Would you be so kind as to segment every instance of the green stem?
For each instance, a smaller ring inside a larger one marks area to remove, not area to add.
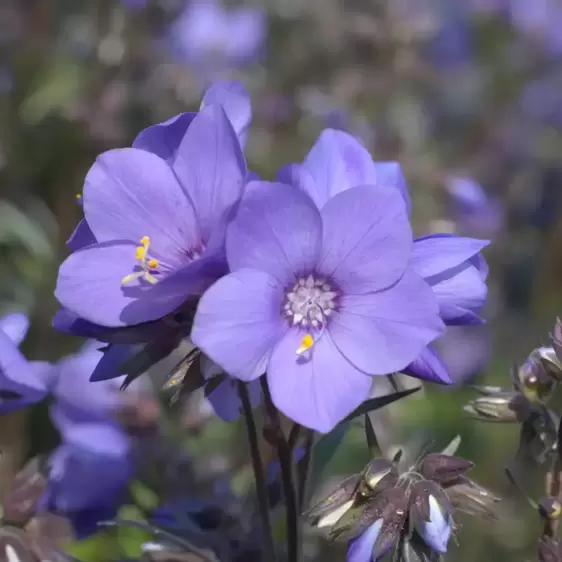
[[[241,381],[237,381],[238,393],[241,401],[243,417],[245,421],[248,437],[252,464],[256,485],[256,491],[260,518],[262,526],[264,549],[264,562],[275,562],[275,550],[270,519],[267,492],[267,484],[265,478],[259,447],[257,430],[252,408],[246,384]]]
[[[285,501],[287,530],[287,562],[299,562],[301,557],[299,535],[299,511],[297,503],[297,493],[294,485],[293,472],[293,457],[291,448],[283,433],[279,412],[272,402],[266,378],[262,377],[261,381],[266,411],[271,427],[271,434],[275,439],[281,472],[281,482]]]

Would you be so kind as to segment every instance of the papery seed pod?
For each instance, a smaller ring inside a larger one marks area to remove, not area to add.
[[[464,512],[468,514],[489,519],[498,519],[497,504],[502,500],[490,491],[474,482],[466,476],[461,476],[456,480],[443,486],[444,489],[454,509]]]
[[[437,483],[427,480],[423,480],[415,483],[412,487],[410,501],[409,517],[411,525],[430,548],[441,553],[445,553],[452,533],[452,509],[446,494]]]
[[[330,540],[350,540],[362,534],[378,520],[382,520],[373,553],[373,559],[376,559],[375,551],[379,552],[379,555],[388,550],[403,528],[406,519],[409,501],[408,495],[405,489],[397,487],[382,491],[363,506],[353,507],[335,524],[329,535]]]
[[[32,544],[24,531],[13,527],[4,526],[0,528],[0,562],[41,562],[40,558],[37,557],[33,550]]]
[[[545,462],[557,448],[559,419],[557,415],[542,405],[536,405],[527,420],[521,425],[520,434],[520,442],[517,456],[522,455],[535,461],[540,464]]]
[[[326,528],[331,527],[352,507],[361,479],[361,475],[355,474],[342,481],[332,492],[329,496],[316,504],[304,513],[310,525],[320,528]]]
[[[482,396],[470,402],[463,409],[474,418],[484,421],[488,421],[510,423],[522,423],[528,416],[532,409],[532,406],[525,396],[513,391],[503,391],[500,393]]]
[[[33,517],[36,512],[37,505],[45,490],[48,482],[42,472],[42,460],[38,458],[34,458],[27,463],[21,471],[17,474],[12,483],[5,493],[3,503],[3,519],[7,524],[24,525]]]
[[[379,492],[395,485],[398,475],[395,467],[390,460],[383,458],[378,458],[370,462],[363,471],[362,476],[363,481],[366,485],[367,489],[363,495],[369,495],[373,492]]]
[[[562,505],[558,499],[550,497],[548,498],[543,498],[539,503],[538,508],[540,516],[546,519],[550,520],[554,520],[559,519],[562,514]]]
[[[430,453],[423,458],[420,464],[419,472],[427,479],[440,483],[445,483],[453,481],[463,474],[471,470],[474,466],[472,462],[458,457],[434,453]]]
[[[553,344],[553,348],[556,356],[561,363],[562,361],[562,321],[558,317],[552,334],[551,339]]]
[[[562,545],[560,542],[549,537],[543,537],[539,542],[538,552],[538,556],[539,562],[562,562]]]
[[[517,389],[523,394],[533,403],[546,401],[552,394],[555,388],[555,384],[557,380],[562,380],[562,373],[560,365],[552,348],[541,347],[534,350],[517,370],[514,383]]]

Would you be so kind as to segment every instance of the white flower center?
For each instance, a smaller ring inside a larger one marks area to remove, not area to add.
[[[284,313],[291,321],[293,326],[320,328],[324,327],[326,321],[336,308],[338,294],[326,280],[309,275],[308,277],[299,279],[286,295],[284,307]]]

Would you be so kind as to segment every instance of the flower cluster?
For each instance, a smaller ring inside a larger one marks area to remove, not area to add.
[[[174,346],[186,336],[228,376],[248,382],[266,374],[274,405],[294,422],[326,433],[369,397],[373,376],[402,372],[426,380],[449,384],[448,372],[431,345],[450,325],[469,325],[481,322],[478,313],[486,298],[487,267],[480,253],[488,242],[440,233],[414,239],[410,223],[410,202],[404,177],[397,162],[375,162],[356,138],[331,128],[323,132],[302,164],[291,164],[282,169],[274,182],[263,181],[247,170],[243,151],[251,116],[250,100],[239,83],[218,82],[206,94],[199,112],[183,114],[141,132],[131,147],[102,153],[87,175],[82,197],[84,217],[68,244],[73,251],[60,268],[56,294],[63,307],[63,329],[76,333],[88,326],[92,335],[115,344],[157,340],[161,330],[175,331]],[[122,348],[114,345],[107,357],[122,355]],[[176,321],[182,312],[187,321]]]
[[[496,517],[494,506],[500,499],[464,475],[474,466],[469,461],[444,453],[431,453],[424,456],[411,466],[399,469],[400,454],[392,461],[385,458],[378,458],[370,462],[359,474],[349,477],[326,498],[310,509],[307,515],[310,522],[318,528],[328,530],[328,539],[349,541],[347,557],[348,562],[376,562],[394,547],[399,560],[433,560],[434,556],[445,553],[454,530],[453,514],[455,510],[490,518]]]

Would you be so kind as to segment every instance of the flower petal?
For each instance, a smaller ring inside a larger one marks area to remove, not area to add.
[[[292,420],[306,427],[325,433],[329,432],[338,423],[369,397],[372,379],[353,366],[340,352],[327,332],[314,344],[310,358],[295,353],[301,344],[303,332],[291,328],[275,348],[267,367],[267,377],[273,401],[279,410]]]
[[[439,275],[425,279],[431,286],[439,304],[441,316],[445,323],[457,325],[481,323],[477,315],[485,303],[487,296],[487,286],[482,277],[481,271],[471,261],[467,261]]]
[[[471,238],[461,237],[449,234],[435,234],[416,239],[413,246],[410,265],[418,274],[425,278],[437,275],[447,270],[457,266],[476,255],[485,247],[489,244],[489,241]]]
[[[67,258],[60,267],[55,295],[62,305],[78,316],[93,323],[109,327],[119,327],[158,319],[171,312],[186,300],[183,286],[176,282],[179,276],[183,279],[184,275],[181,271],[154,285],[132,283],[122,287],[122,279],[134,271],[137,264],[135,257],[135,243],[120,241],[94,245],[74,253]],[[196,267],[198,260],[188,266]]]
[[[137,243],[145,236],[149,236],[151,257],[164,258],[169,266],[177,266],[186,262],[186,251],[200,244],[200,237],[194,210],[190,201],[168,164],[158,156],[140,149],[129,148],[112,150],[101,155],[87,174],[84,191],[84,210],[86,219],[93,233],[98,241],[128,240]]]
[[[340,299],[340,311],[332,316],[328,328],[336,344],[341,351],[358,369],[373,375],[387,374],[401,370],[415,360],[427,345],[444,332],[444,326],[438,314],[438,306],[430,287],[413,271],[407,270],[401,279],[391,288],[385,291],[361,295],[345,295]]]
[[[200,111],[193,120],[180,145],[173,163],[173,168],[181,184],[189,195],[196,211],[204,241],[208,240],[216,224],[224,215],[240,198],[246,173],[246,167],[239,141],[221,105],[209,105]]]
[[[247,381],[257,378],[264,373],[271,351],[283,333],[284,327],[281,314],[283,291],[278,282],[268,274],[257,270],[242,269],[226,276],[218,281],[205,292],[199,303],[195,317],[191,336],[192,342],[231,376]]]
[[[254,182],[249,185],[235,217],[228,229],[226,244],[228,262],[231,269],[254,268],[268,273],[273,276],[283,285],[289,284],[300,273],[309,273],[316,265],[320,251],[322,226],[320,215],[310,198],[298,190],[288,185],[264,182]]]
[[[171,165],[176,154],[179,146],[185,134],[191,123],[197,114],[196,112],[186,112],[179,114],[164,122],[149,127],[141,132],[134,141],[132,147],[150,152],[160,157]]]
[[[252,117],[252,108],[249,93],[243,84],[237,81],[230,81],[222,80],[216,82],[208,88],[204,96],[201,105],[201,110],[209,105],[219,104],[222,107],[230,122],[239,140],[241,146],[245,146],[248,134],[248,130]]]
[[[205,395],[215,413],[221,420],[229,423],[239,419],[241,411],[241,405],[234,379],[227,376],[214,390]],[[261,386],[259,380],[253,380],[248,385],[248,389],[251,405],[255,407],[260,404],[261,394]]]
[[[427,346],[415,360],[402,371],[405,374],[423,380],[444,384],[452,384],[452,380],[445,365],[435,350],[431,346]]]
[[[376,178],[376,187],[393,187],[399,190],[405,202],[408,213],[410,213],[411,207],[411,202],[405,177],[404,176],[399,162],[390,161],[386,162],[375,162]]]
[[[322,209],[323,233],[323,244],[319,272],[332,279],[348,294],[358,294],[381,290],[395,283],[403,273],[410,257],[412,242],[412,233],[403,199],[397,190],[389,188],[374,188],[363,186],[350,189],[332,198]]]
[[[76,251],[82,248],[96,243],[97,241],[85,219],[81,219],[77,226],[66,243],[69,250]]]
[[[14,312],[5,315],[0,318],[0,331],[4,332],[12,341],[17,347],[22,343],[26,336],[29,328],[29,319],[24,313],[18,312]]]
[[[373,550],[379,536],[384,520],[381,518],[375,521],[367,530],[358,537],[349,543],[346,558],[346,562],[371,562]]]

